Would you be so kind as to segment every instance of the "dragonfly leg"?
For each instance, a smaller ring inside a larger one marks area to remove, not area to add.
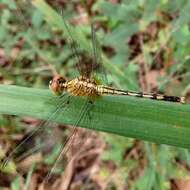
[[[92,121],[92,116],[91,111],[93,110],[94,106],[94,102],[93,101],[89,99],[88,102],[87,110],[88,108],[87,113],[87,115],[90,121],[91,119]]]

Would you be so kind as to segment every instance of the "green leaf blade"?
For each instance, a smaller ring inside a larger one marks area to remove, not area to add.
[[[182,105],[178,103],[174,103],[149,100],[138,98],[115,96],[110,96],[97,99],[94,103],[90,111],[91,119],[89,119],[86,112],[79,125],[80,127],[89,128],[94,130],[107,132],[148,141],[155,142],[161,144],[166,144],[186,148],[190,148],[190,142],[189,138],[190,134],[190,122],[189,118],[190,108],[190,104]],[[58,97],[54,97],[49,90],[38,89],[5,85],[0,85],[0,113],[5,114],[9,114],[23,116],[29,116],[47,120],[48,118],[52,121],[64,124],[75,125],[78,121],[82,109],[85,102],[85,98],[72,97],[69,105],[64,104],[63,107],[59,113],[55,113],[56,117],[52,116],[58,106],[62,100]]]

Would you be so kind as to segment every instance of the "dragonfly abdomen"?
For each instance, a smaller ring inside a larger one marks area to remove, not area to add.
[[[172,102],[176,102],[185,103],[185,99],[184,97],[170,96],[159,94],[153,93],[147,94],[149,93],[135,92],[122,90],[116,89],[110,87],[104,86],[99,86],[98,89],[99,94],[102,95],[120,95],[129,96],[145,98],[157,100],[168,101]]]

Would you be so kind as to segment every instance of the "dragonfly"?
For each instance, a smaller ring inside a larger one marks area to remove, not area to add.
[[[77,65],[79,69],[80,76],[75,78],[71,80],[67,80],[62,76],[58,75],[54,76],[52,80],[50,80],[49,85],[49,87],[53,94],[57,95],[61,95],[66,92],[67,92],[72,96],[80,96],[88,98],[90,100],[96,100],[98,97],[107,95],[126,96],[131,96],[141,98],[146,98],[161,101],[165,101],[176,102],[184,104],[185,102],[185,97],[172,96],[164,95],[165,94],[150,93],[136,92],[127,90],[123,90],[104,85],[100,84],[100,81],[93,77],[92,73],[97,71],[96,69],[100,70],[104,71],[103,65],[101,61],[101,54],[97,54],[97,48],[99,48],[98,43],[95,32],[94,26],[95,25],[91,24],[91,30],[92,44],[94,57],[93,58],[94,61],[90,62],[92,63],[86,62],[89,64],[84,66],[84,64],[79,62]],[[66,27],[71,38],[73,43],[75,43],[69,31],[68,27]],[[82,70],[86,68],[91,68],[91,69],[86,70]],[[77,52],[74,53],[77,54]],[[90,67],[89,66],[90,63]]]
[[[101,96],[108,95],[116,95],[129,96],[145,98],[156,100],[168,101],[173,102],[178,102],[184,104],[185,102],[185,97],[169,96],[161,94],[151,93],[134,92],[132,91],[122,90],[110,87],[109,86],[99,85],[97,81],[92,78],[88,78],[85,76],[80,76],[74,79],[67,81],[61,76],[57,75],[50,81],[49,86],[49,87],[53,93],[53,94],[58,95],[67,92],[72,96],[81,96],[86,97],[93,100]]]
[[[71,96],[80,96],[88,98],[90,100],[94,100],[101,96],[110,95],[131,96],[141,98],[146,98],[161,101],[165,101],[176,102],[184,104],[185,102],[185,97],[171,96],[155,93],[150,93],[136,92],[127,90],[123,90],[100,84],[100,81],[93,77],[93,73],[101,72],[102,75],[106,75],[105,70],[103,66],[101,55],[101,49],[98,41],[96,35],[94,25],[92,22],[91,27],[91,34],[93,53],[93,61],[85,63],[87,64],[81,62],[77,54],[77,42],[73,38],[69,29],[64,19],[65,27],[67,31],[70,38],[71,43],[74,44],[73,49],[74,53],[78,59],[77,67],[80,74],[80,76],[75,78],[71,80],[67,80],[62,76],[58,75],[54,76],[52,80],[51,79],[49,83],[49,87],[53,94],[60,95],[67,91]],[[101,77],[105,79],[106,76]]]
[[[111,86],[107,85],[100,84],[100,81],[95,78],[93,73],[100,73],[103,75],[105,74],[105,70],[103,66],[102,58],[101,53],[101,48],[98,41],[95,30],[95,25],[93,22],[91,25],[91,33],[92,53],[93,57],[92,61],[88,62],[82,62],[78,53],[78,49],[79,47],[71,34],[68,26],[64,20],[65,27],[70,38],[71,48],[74,54],[77,59],[76,65],[79,72],[79,76],[70,80],[68,80],[63,76],[56,74],[49,83],[49,88],[54,95],[60,97],[61,101],[59,105],[57,105],[56,111],[54,111],[47,121],[38,127],[25,141],[27,140],[39,130],[39,128],[43,128],[48,125],[49,120],[50,120],[58,114],[61,109],[65,109],[64,106],[69,106],[69,102],[65,101],[64,97],[65,93],[68,93],[69,97],[77,96],[86,98],[87,102],[81,110],[77,119],[74,125],[70,136],[65,142],[61,151],[54,165],[49,173],[46,178],[47,182],[55,167],[58,160],[60,160],[61,156],[65,154],[68,150],[71,145],[74,138],[77,132],[77,128],[80,124],[81,120],[84,119],[89,109],[88,106],[93,104],[99,97],[106,96],[130,96],[138,98],[146,98],[159,101],[166,101],[180,103],[185,104],[185,98],[176,96],[170,96],[162,94],[137,92],[115,88]],[[15,151],[15,149],[6,160],[5,165],[9,160]]]

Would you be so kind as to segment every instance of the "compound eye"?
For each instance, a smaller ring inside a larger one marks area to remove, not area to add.
[[[60,85],[65,82],[63,81],[65,80],[58,80],[58,84]]]
[[[66,82],[66,81],[63,77],[59,78],[58,83],[58,84],[62,84]]]

